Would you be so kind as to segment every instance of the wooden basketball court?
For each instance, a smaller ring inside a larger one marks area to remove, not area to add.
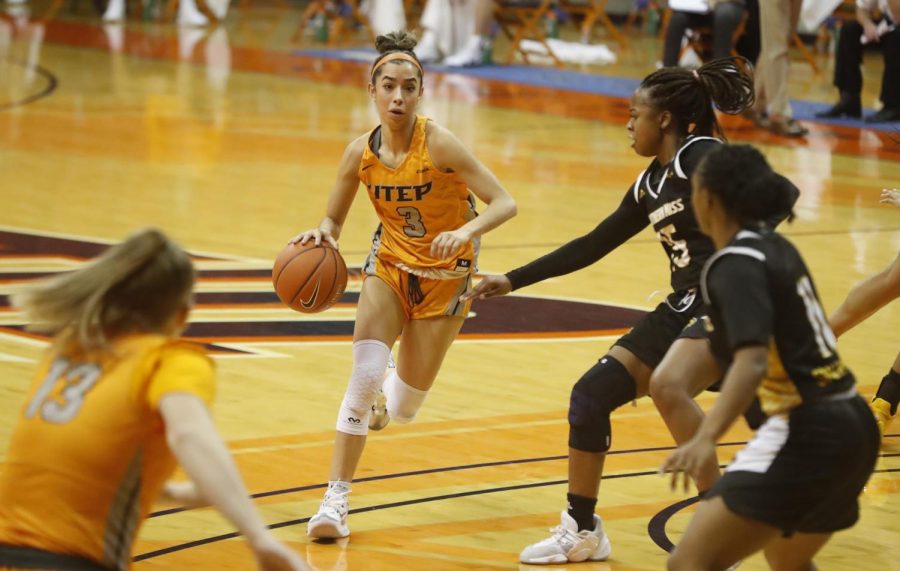
[[[517,553],[557,523],[565,503],[567,408],[570,386],[642,312],[656,305],[668,289],[668,271],[655,235],[643,233],[598,264],[575,274],[532,286],[509,298],[477,305],[416,422],[371,434],[352,495],[351,540],[328,545],[305,538],[305,522],[316,510],[326,478],[335,416],[347,380],[358,270],[342,303],[323,314],[303,316],[280,306],[268,279],[272,260],[291,235],[319,223],[344,145],[376,124],[365,90],[369,53],[359,62],[317,54],[310,38],[293,43],[303,6],[243,4],[234,7],[225,25],[205,31],[132,18],[125,26],[103,26],[90,6],[37,3],[26,18],[5,13],[0,26],[0,461],[45,340],[22,332],[22,318],[10,309],[6,296],[34,278],[72,268],[140,226],[158,225],[196,255],[201,277],[189,338],[209,344],[218,364],[217,421],[267,522],[318,571],[518,569]],[[618,202],[647,161],[631,152],[624,131],[628,104],[623,98],[542,85],[540,68],[522,81],[429,71],[423,112],[452,129],[494,171],[519,202],[519,217],[484,238],[480,271],[506,272],[593,228]],[[773,164],[802,188],[797,221],[786,230],[808,261],[827,309],[833,310],[853,284],[887,266],[900,250],[900,211],[877,204],[881,188],[900,186],[900,136],[889,131],[811,122],[807,140],[782,139],[737,118],[727,122],[730,140],[759,144]],[[605,563],[571,565],[580,571],[664,569],[666,546],[679,538],[692,510],[692,497],[672,492],[656,470],[674,445],[651,403],[647,398],[614,414],[613,445],[598,506],[613,545],[613,558]],[[251,553],[213,510],[161,505],[140,535],[135,570],[251,570]],[[836,536],[816,561],[827,570],[900,569],[900,424],[889,430],[877,470],[862,498],[862,519],[856,528]],[[870,396],[900,350],[900,306],[893,304],[841,339],[840,351]],[[660,40],[633,33],[617,64],[583,71],[634,80],[652,71]],[[365,196],[357,198],[340,243],[348,265],[359,269],[377,220]],[[830,60],[820,76],[798,59],[790,79],[793,99],[830,101]],[[739,424],[719,448],[725,464],[750,434]],[[882,60],[867,62],[865,103],[877,96]],[[740,569],[766,569],[758,556]],[[348,47],[368,47],[362,35],[347,41]],[[707,408],[715,395],[698,399]]]

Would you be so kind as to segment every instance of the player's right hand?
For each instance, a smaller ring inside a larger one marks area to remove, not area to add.
[[[285,545],[270,535],[268,535],[251,545],[258,567],[262,571],[310,571],[310,569],[300,556]]]
[[[870,22],[864,22],[863,25],[863,34],[867,42],[878,42],[880,39],[879,32],[877,27],[874,23]]]
[[[298,244],[303,245],[312,238],[317,247],[324,240],[337,250],[339,247],[337,241],[332,236],[330,232],[324,231],[318,228],[305,231],[293,237],[289,242],[291,244]]]
[[[512,291],[512,285],[508,278],[504,275],[485,275],[475,287],[461,295],[459,299],[463,302],[473,299],[483,299],[505,295]]]
[[[881,195],[880,199],[880,203],[886,204],[890,204],[896,206],[900,206],[900,189],[883,189]]]

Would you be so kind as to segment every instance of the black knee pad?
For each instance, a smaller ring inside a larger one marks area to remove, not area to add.
[[[574,449],[590,452],[607,452],[611,444],[611,432],[610,415],[612,411],[636,398],[636,383],[623,365],[608,354],[586,373],[581,378],[574,386],[571,393],[569,412],[569,446]]]

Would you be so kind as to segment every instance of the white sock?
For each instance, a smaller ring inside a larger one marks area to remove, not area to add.
[[[351,483],[346,481],[340,480],[328,481],[328,492],[333,492],[345,495],[350,493],[351,489]]]
[[[429,391],[414,388],[403,381],[394,370],[384,382],[383,389],[387,402],[387,409],[392,419],[399,424],[409,423],[413,420],[427,397]]]

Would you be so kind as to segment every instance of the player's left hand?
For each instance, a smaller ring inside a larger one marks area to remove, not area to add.
[[[204,499],[194,483],[189,481],[181,482],[169,480],[164,484],[161,495],[161,499],[180,504],[186,507],[201,507],[209,505],[209,502]]]
[[[471,232],[461,229],[439,233],[433,241],[430,249],[431,255],[439,259],[446,259],[451,257],[466,245],[472,238]]]
[[[881,193],[880,203],[886,204],[890,204],[894,206],[900,206],[900,189],[883,189]]]
[[[716,462],[715,441],[696,435],[691,440],[681,446],[672,453],[663,464],[660,471],[671,473],[671,489],[675,491],[678,487],[679,473],[683,479],[683,488],[685,492],[690,492],[690,479],[696,480],[702,466],[709,462]]]

